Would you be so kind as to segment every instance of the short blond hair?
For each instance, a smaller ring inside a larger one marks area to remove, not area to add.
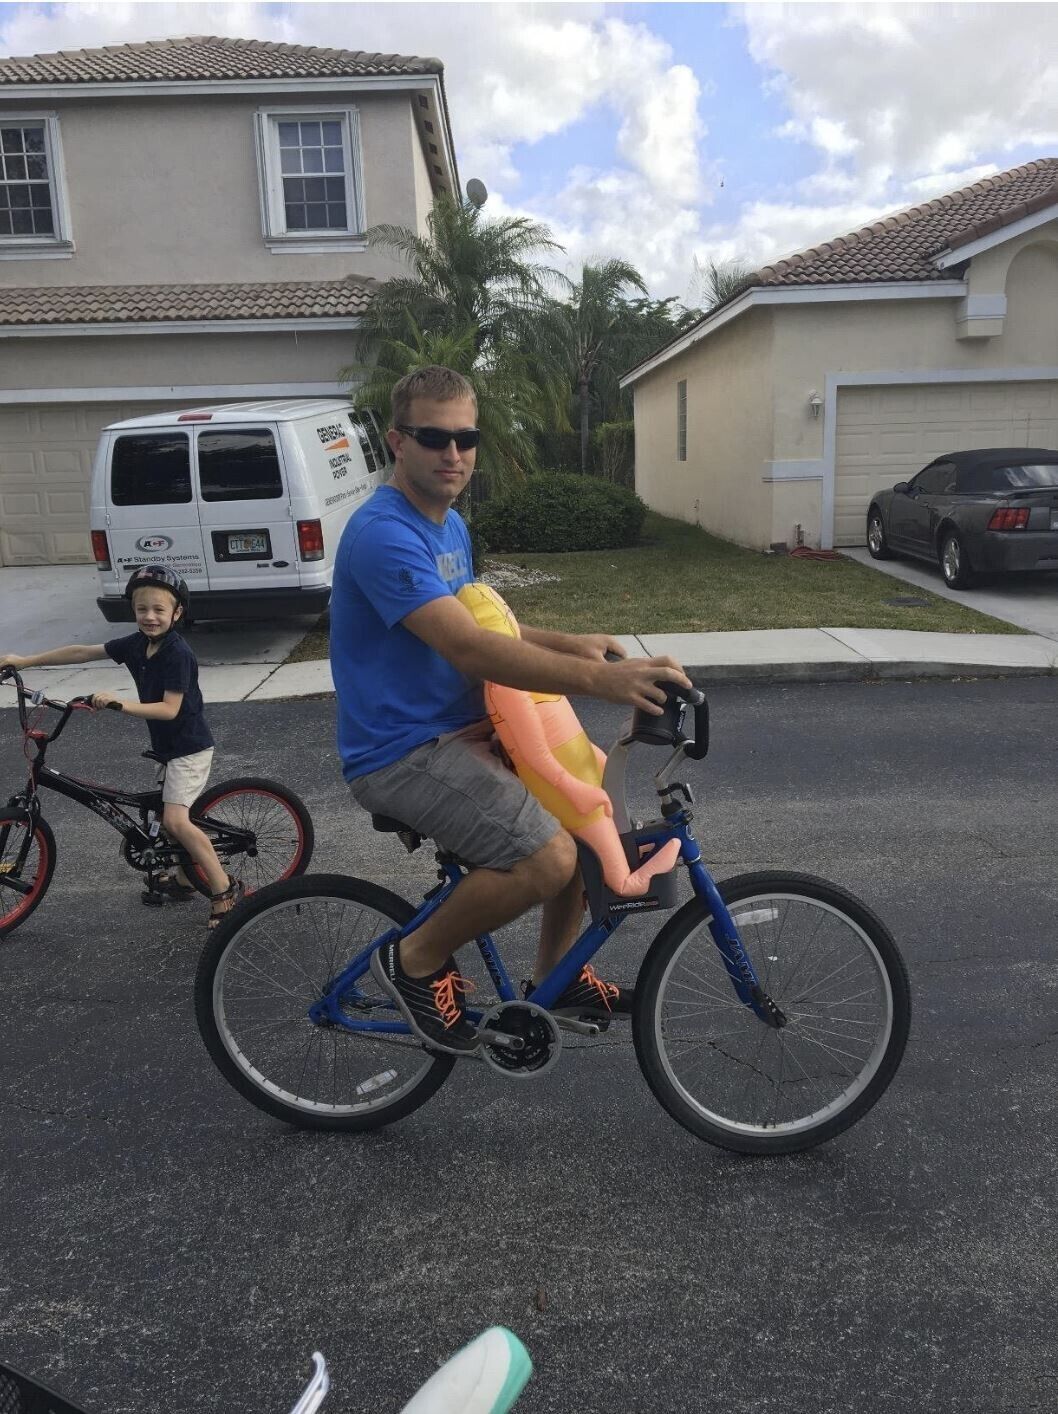
[[[393,388],[391,396],[391,419],[394,427],[409,422],[411,403],[417,398],[424,398],[442,402],[467,399],[474,405],[476,416],[477,400],[473,386],[466,377],[454,370],[441,365],[428,365],[414,370],[400,379]]]

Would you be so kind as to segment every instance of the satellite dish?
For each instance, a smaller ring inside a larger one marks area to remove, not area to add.
[[[481,179],[473,178],[467,182],[466,189],[467,197],[472,204],[479,208],[485,204],[488,196],[487,189]]]

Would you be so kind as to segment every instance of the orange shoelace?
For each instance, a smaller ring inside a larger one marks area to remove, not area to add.
[[[594,987],[608,1010],[612,1010],[611,999],[616,1000],[620,995],[620,988],[614,984],[608,983],[599,977],[590,965],[585,965],[580,976],[580,981],[585,985]]]
[[[445,1029],[449,1029],[458,1023],[463,1017],[463,1010],[456,995],[457,991],[465,994],[475,991],[475,984],[453,971],[448,973],[441,979],[430,984],[434,995],[435,1004],[444,1023]]]

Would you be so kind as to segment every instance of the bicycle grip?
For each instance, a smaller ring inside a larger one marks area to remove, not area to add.
[[[692,760],[701,760],[708,754],[709,746],[710,724],[708,701],[704,693],[699,692],[700,701],[694,703],[694,742],[685,748],[685,755]]]
[[[123,711],[122,703],[118,701],[110,701],[104,705],[108,710]]]

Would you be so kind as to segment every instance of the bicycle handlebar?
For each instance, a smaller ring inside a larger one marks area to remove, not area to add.
[[[20,726],[25,733],[29,726],[26,708],[27,700],[34,706],[44,706],[60,712],[62,716],[55,728],[47,737],[45,744],[49,744],[57,739],[75,710],[96,710],[92,705],[91,697],[82,695],[63,702],[48,698],[41,690],[28,691],[19,672],[12,667],[0,668],[0,684],[10,680],[15,687]],[[119,702],[104,704],[114,710],[122,710]]]
[[[649,744],[664,745],[683,744],[685,756],[693,760],[703,760],[709,749],[709,706],[704,692],[695,688],[687,689],[671,681],[659,680],[654,684],[665,692],[665,703],[660,716],[636,707],[633,718],[632,734],[635,739]],[[681,737],[680,719],[684,705],[694,709],[694,741]],[[604,655],[607,662],[623,661],[618,654],[609,651]]]

